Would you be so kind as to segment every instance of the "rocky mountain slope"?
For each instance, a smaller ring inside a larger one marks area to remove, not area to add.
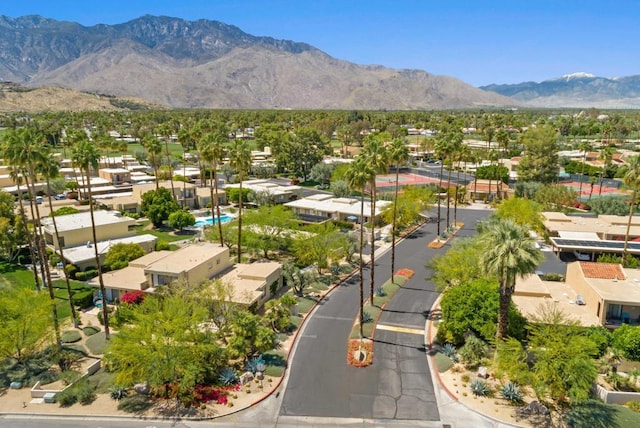
[[[608,78],[600,77],[587,73],[582,72],[565,75],[560,78],[539,82],[525,82],[517,84],[490,85],[481,87],[481,89],[494,92],[537,107],[575,107],[586,108],[590,107],[609,108],[640,108],[640,75],[617,78]]]
[[[13,18],[0,16],[0,80],[19,82],[31,86],[58,86],[99,93],[141,98],[170,107],[191,108],[294,108],[359,109],[436,109],[513,106],[519,103],[494,93],[478,89],[452,77],[432,75],[421,70],[398,70],[377,66],[363,66],[335,59],[308,44],[249,35],[236,27],[209,20],[189,21],[166,17],[145,16],[123,24],[85,27],[75,23],[57,21],[36,16]]]

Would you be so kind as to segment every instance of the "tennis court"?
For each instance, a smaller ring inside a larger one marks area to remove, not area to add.
[[[437,185],[441,182],[438,178],[422,176],[422,175],[407,173],[402,173],[398,175],[398,183],[400,188],[411,185],[418,186]],[[395,190],[396,178],[395,174],[376,175],[376,188],[378,192],[390,192]],[[449,187],[445,178],[442,182],[442,187]]]
[[[628,193],[616,187],[602,186],[599,184],[593,184],[593,190],[590,183],[582,183],[582,188],[580,191],[580,182],[575,182],[561,183],[565,186],[573,189],[579,194],[578,199],[582,201],[589,199],[590,194],[592,199],[605,196],[624,196],[628,195]]]

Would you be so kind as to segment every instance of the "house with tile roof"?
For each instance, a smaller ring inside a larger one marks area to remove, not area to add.
[[[620,264],[578,261],[567,264],[566,282],[544,281],[537,275],[530,275],[518,279],[512,301],[526,317],[535,316],[541,304],[550,303],[556,304],[561,310],[584,326],[599,325],[614,328],[625,323],[636,325],[640,324],[640,270],[623,268]]]

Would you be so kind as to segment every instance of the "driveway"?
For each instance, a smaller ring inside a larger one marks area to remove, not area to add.
[[[369,368],[356,368],[346,364],[346,343],[358,309],[358,276],[353,277],[346,285],[338,287],[308,320],[301,333],[290,370],[290,374],[280,411],[281,416],[329,417],[392,420],[436,421],[440,420],[427,360],[425,356],[424,330],[426,317],[438,295],[429,279],[431,272],[425,265],[430,258],[446,251],[449,245],[439,250],[429,249],[427,245],[436,235],[436,225],[428,222],[396,246],[396,269],[407,268],[413,269],[416,275],[399,290],[380,316],[374,342],[374,362]],[[488,215],[489,211],[459,209],[458,218],[466,224],[458,236],[473,235],[476,221]],[[390,251],[376,258],[376,286],[382,285],[390,276]],[[365,289],[369,287],[369,268],[365,272]]]

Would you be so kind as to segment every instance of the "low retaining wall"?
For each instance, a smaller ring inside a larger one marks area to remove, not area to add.
[[[44,398],[45,394],[56,394],[65,390],[73,385],[73,383],[68,385],[61,389],[53,390],[40,389],[40,380],[30,389],[31,397],[34,398]],[[101,367],[101,361],[102,360],[98,359],[88,366],[85,371],[82,375],[78,380],[79,380],[87,376],[90,376],[97,372]]]
[[[623,405],[630,401],[640,401],[640,393],[634,392],[614,391],[610,391],[597,384],[594,386],[594,391],[597,397],[607,404],[616,404]]]

